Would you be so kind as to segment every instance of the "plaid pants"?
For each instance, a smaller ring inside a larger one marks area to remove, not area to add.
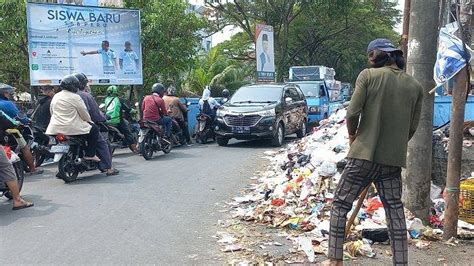
[[[407,232],[403,204],[401,200],[402,188],[400,167],[388,166],[364,160],[350,158],[339,183],[336,189],[333,203],[331,211],[329,241],[328,257],[332,259],[343,260],[343,247],[345,236],[345,229],[348,212],[352,209],[353,203],[365,187],[369,186],[371,182],[375,183],[378,192],[386,213],[388,227],[392,250],[394,265],[408,265]]]

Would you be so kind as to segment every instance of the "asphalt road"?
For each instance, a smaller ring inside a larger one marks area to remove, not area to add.
[[[216,233],[216,221],[226,215],[222,211],[226,209],[223,202],[238,194],[241,188],[249,183],[249,178],[263,161],[261,157],[264,151],[270,149],[267,143],[251,142],[234,142],[228,147],[219,147],[215,144],[199,145],[175,149],[168,155],[160,155],[149,162],[124,150],[114,157],[114,163],[121,171],[120,176],[106,177],[95,172],[82,174],[83,179],[67,185],[55,177],[56,165],[45,167],[46,171],[42,176],[28,177],[22,193],[25,198],[34,202],[36,206],[28,210],[12,211],[10,202],[0,198],[0,265],[11,264],[172,264],[223,264],[217,259],[220,255],[215,239],[210,237]]]

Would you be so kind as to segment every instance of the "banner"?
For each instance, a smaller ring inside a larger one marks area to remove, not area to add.
[[[440,30],[438,45],[437,58],[434,69],[434,79],[439,87],[455,76],[458,72],[462,70],[470,60],[470,53],[465,52],[462,42],[459,38],[453,34],[458,30],[457,22],[448,24]]]
[[[257,70],[257,81],[274,81],[275,79],[274,51],[274,44],[273,27],[269,25],[257,24],[256,29],[256,48]]]
[[[117,9],[68,5],[27,3],[27,10],[30,80],[32,85],[58,85],[62,77],[69,74],[79,72],[85,74],[93,85],[106,85],[111,84],[122,85],[143,84],[142,71],[142,59],[140,37],[140,14],[138,10]]]

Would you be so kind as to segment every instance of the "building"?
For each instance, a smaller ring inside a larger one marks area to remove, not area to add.
[[[203,5],[197,4],[193,4],[188,0],[187,2],[188,4],[187,13],[194,13],[199,17],[203,17],[207,19],[211,16],[212,10],[209,8]],[[201,30],[197,33],[201,38],[201,44],[199,48],[198,49],[206,53],[210,51],[212,48],[212,35],[205,31],[206,30]]]

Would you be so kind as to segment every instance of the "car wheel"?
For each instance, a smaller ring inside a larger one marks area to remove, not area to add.
[[[302,125],[301,125],[299,130],[296,133],[298,138],[303,138],[306,134],[307,133],[306,120],[303,120]]]
[[[216,139],[219,146],[227,146],[229,141],[229,139],[224,137],[217,137]]]
[[[283,145],[284,137],[285,137],[283,125],[284,124],[280,123],[279,124],[274,135],[272,139],[272,145],[276,147],[279,147]]]

